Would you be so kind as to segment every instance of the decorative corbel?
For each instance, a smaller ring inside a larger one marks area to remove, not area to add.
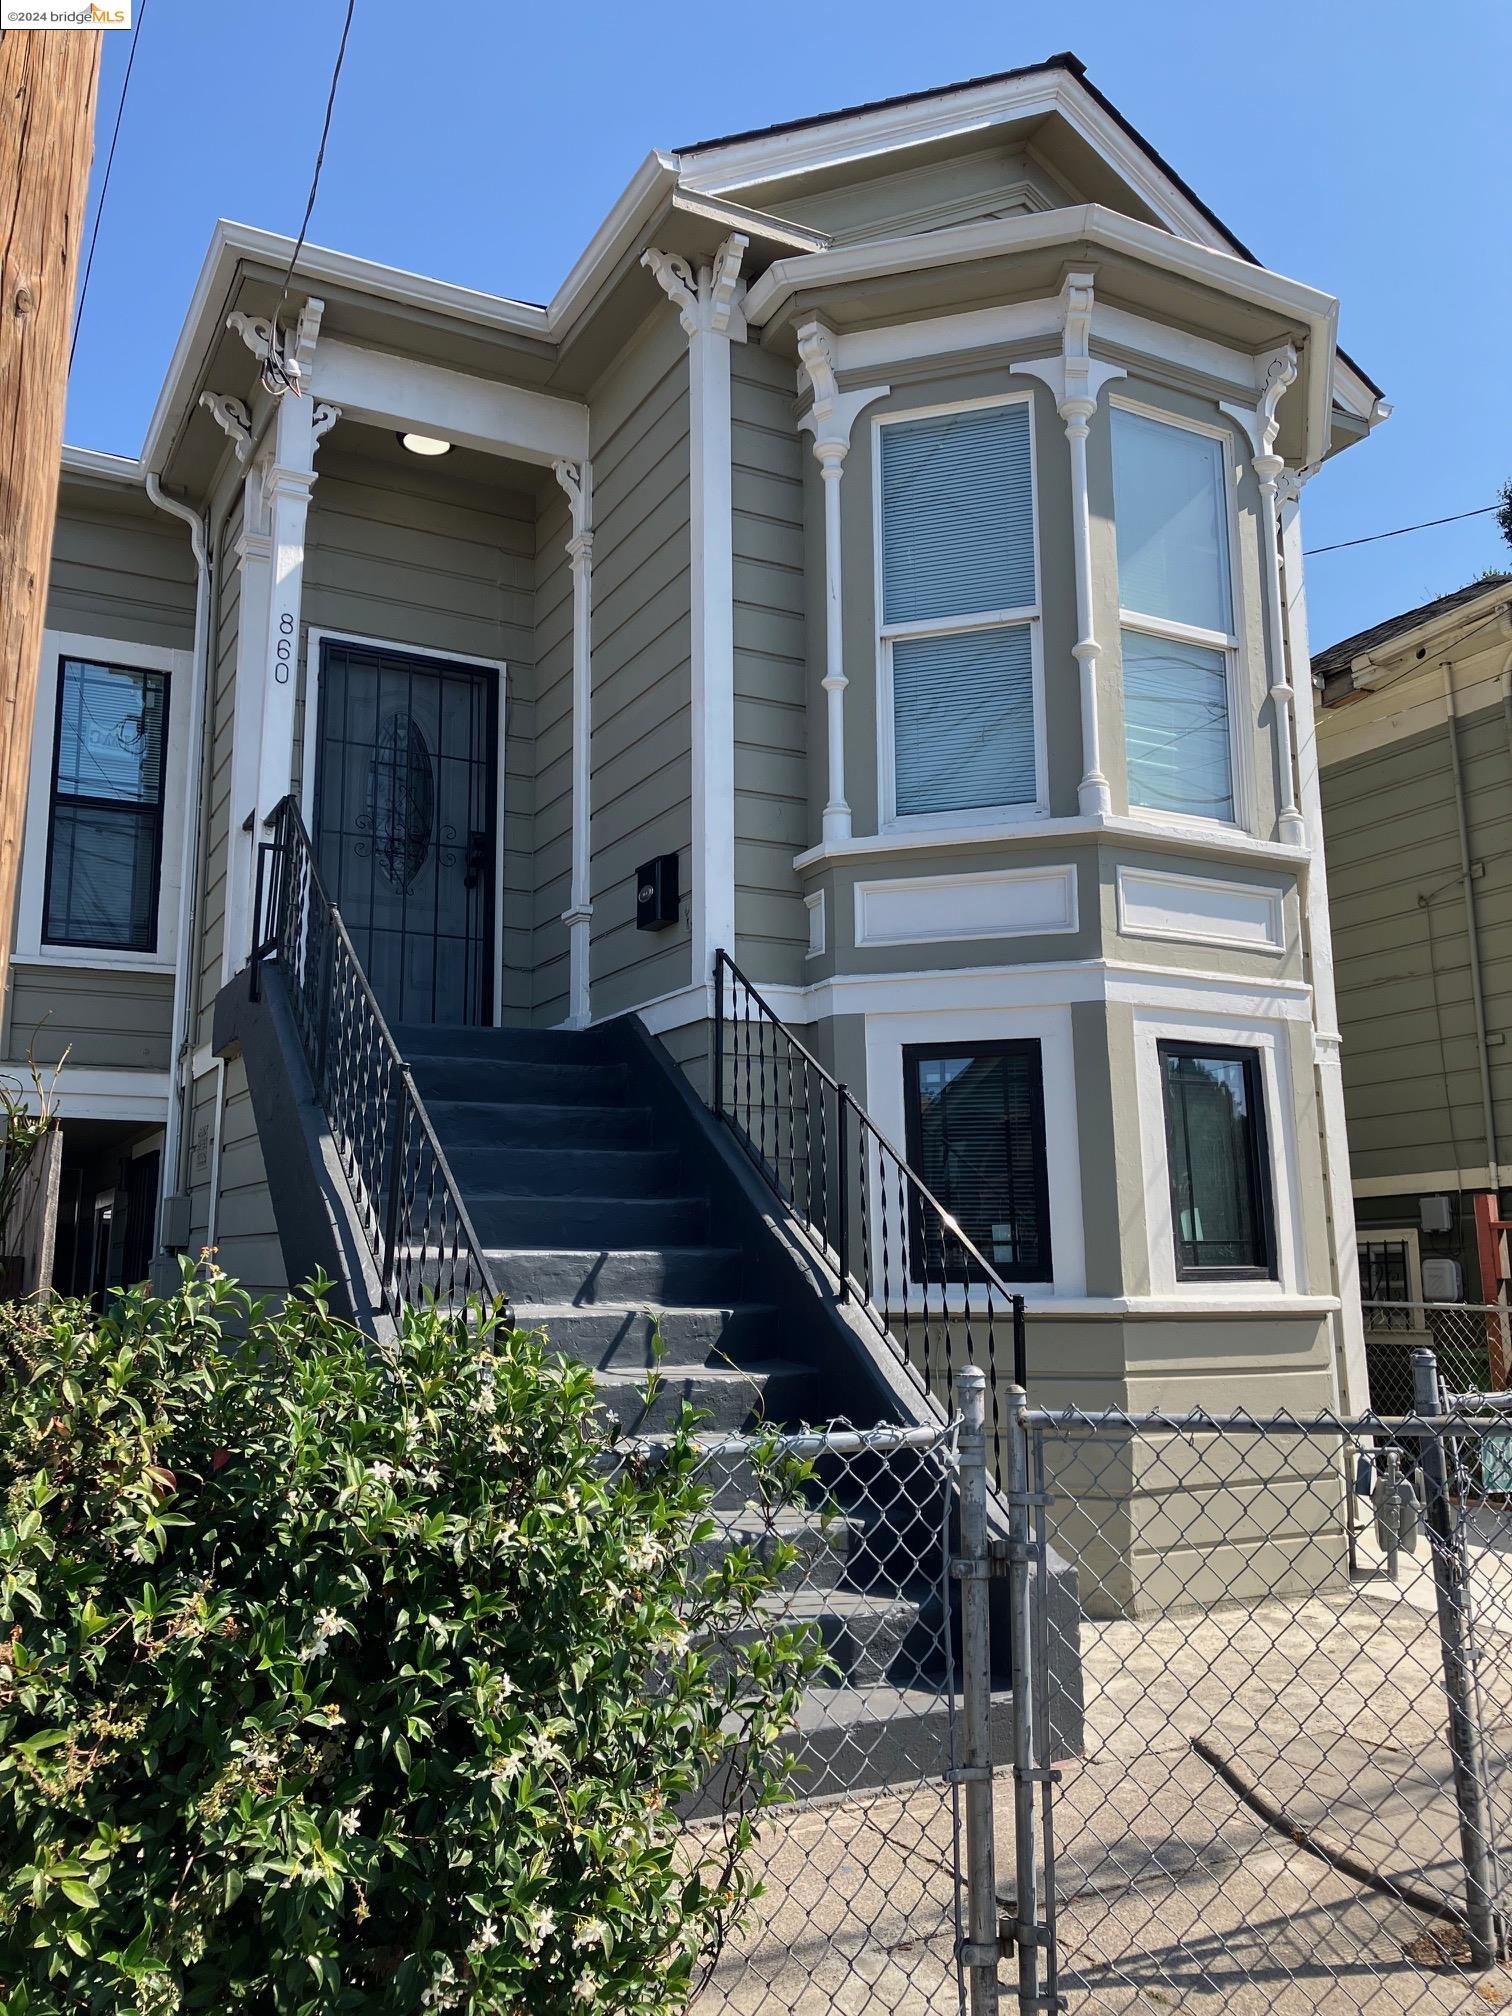
[[[1101,647],[1096,635],[1087,452],[1090,424],[1104,386],[1126,375],[1122,367],[1093,358],[1090,347],[1094,305],[1094,275],[1081,271],[1067,273],[1061,290],[1062,340],[1060,356],[1015,363],[1013,368],[1046,383],[1056,401],[1057,413],[1064,423],[1071,458],[1073,527],[1078,635],[1072,654],[1078,664],[1083,751],[1083,773],[1079,789],[1079,807],[1084,816],[1103,819],[1111,814],[1111,790],[1101,767],[1097,680]]]
[[[313,410],[311,422],[311,435],[312,451],[342,416],[342,409],[329,402],[321,402],[316,404]]]
[[[206,391],[201,396],[199,404],[211,414],[216,423],[232,442],[237,461],[245,466],[252,452],[252,427],[250,414],[244,401],[235,396]]]
[[[1281,426],[1277,410],[1281,399],[1298,378],[1296,350],[1287,343],[1260,361],[1258,396],[1253,406],[1223,400],[1220,408],[1241,426],[1253,448],[1252,466],[1259,483],[1262,501],[1262,554],[1266,602],[1267,654],[1278,785],[1278,836],[1285,844],[1305,846],[1307,829],[1298,805],[1294,761],[1295,692],[1289,675],[1280,548],[1280,480],[1285,472],[1284,459],[1274,450]]]
[[[298,393],[309,384],[325,303],[320,297],[310,297],[301,309],[295,327],[282,337],[271,318],[234,311],[227,316],[226,327],[240,335],[247,347],[265,367],[272,362]]]
[[[802,368],[812,389],[812,403],[799,419],[799,427],[811,433],[824,487],[826,632],[823,686],[827,696],[828,792],[821,823],[825,842],[843,842],[852,836],[852,816],[845,793],[844,696],[848,682],[845,674],[842,602],[842,539],[840,485],[855,419],[866,406],[887,395],[887,385],[841,391],[835,369],[836,338],[824,324],[814,319],[799,327],[797,341]]]
[[[274,352],[276,345],[276,330],[270,318],[250,315],[240,311],[234,311],[227,316],[226,328],[241,336],[246,346],[260,362],[265,362]]]
[[[576,560],[579,548],[586,555],[591,555],[592,540],[591,515],[591,465],[563,459],[553,463],[553,474],[568,500],[571,514],[572,534],[568,544],[569,556]]]
[[[741,305],[744,290],[739,271],[750,241],[741,233],[732,233],[720,246],[711,263],[695,270],[683,255],[649,247],[642,253],[641,264],[648,269],[678,310],[682,327],[690,337],[703,333],[726,335],[733,340],[745,340],[747,330]]]

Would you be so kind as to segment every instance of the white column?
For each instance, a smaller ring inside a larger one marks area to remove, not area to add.
[[[1278,778],[1278,838],[1293,847],[1307,845],[1307,829],[1297,803],[1293,764],[1293,722],[1297,692],[1289,679],[1283,619],[1278,484],[1285,466],[1282,457],[1273,451],[1280,426],[1277,411],[1280,399],[1297,377],[1296,353],[1289,344],[1265,359],[1260,397],[1254,409],[1225,400],[1221,408],[1243,426],[1255,451],[1252,465],[1260,484],[1262,565],[1266,603],[1267,660]]]
[[[315,402],[309,386],[324,303],[313,298],[305,304],[292,331],[278,332],[264,319],[233,312],[227,323],[263,363],[277,350],[284,389],[264,409],[266,442],[244,485],[243,523],[236,549],[239,569],[238,639],[222,972],[227,979],[244,965],[252,942],[256,852],[271,813],[292,785],[295,706],[306,526],[317,444],[340,416],[337,407]],[[208,393],[201,400],[235,443],[238,460],[251,460],[257,443],[247,409],[239,399]]]
[[[1096,634],[1087,458],[1087,440],[1103,386],[1126,375],[1122,367],[1094,360],[1089,352],[1093,304],[1093,275],[1078,272],[1068,274],[1061,290],[1064,331],[1060,356],[1014,364],[1013,368],[1042,380],[1051,389],[1065,427],[1070,452],[1073,548],[1075,569],[1078,637],[1072,653],[1078,665],[1083,770],[1078,796],[1082,816],[1105,819],[1112,811],[1110,786],[1101,766],[1097,676],[1102,648]]]
[[[735,813],[730,345],[746,338],[740,266],[749,240],[737,232],[725,240],[711,262],[695,271],[683,257],[649,248],[641,258],[678,310],[689,344],[690,422],[692,800],[692,981],[703,985],[711,980],[714,951],[735,951]]]
[[[825,842],[843,842],[852,836],[852,819],[845,786],[844,697],[848,681],[845,673],[842,601],[842,532],[840,484],[854,421],[864,407],[889,393],[887,385],[840,392],[835,376],[835,338],[820,322],[810,321],[797,331],[799,355],[812,387],[813,401],[798,423],[814,435],[813,450],[821,471],[824,501],[825,561],[825,651],[822,684],[826,694],[827,798],[822,817],[822,837]]]
[[[1310,841],[1306,899],[1315,1061],[1336,1287],[1340,1302],[1337,1341],[1341,1405],[1356,1414],[1369,1408],[1368,1379],[1360,1295],[1352,1185],[1341,1067],[1341,1037],[1338,1025],[1305,594],[1299,497],[1304,477],[1292,474],[1278,484],[1283,581],[1284,638],[1292,686],[1296,695],[1297,761],[1301,810]]]
[[[553,470],[571,506],[571,535],[566,545],[572,570],[573,595],[572,764],[571,814],[572,824],[570,906],[561,914],[569,932],[569,1027],[586,1027],[591,1021],[590,976],[591,691],[591,565],[593,541],[591,464],[557,461]]]

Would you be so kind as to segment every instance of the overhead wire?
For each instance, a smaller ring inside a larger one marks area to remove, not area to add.
[[[69,367],[71,371],[79,338],[104,208],[142,28],[147,10],[148,0],[139,0],[137,16],[132,31],[126,66],[104,169],[75,314],[69,354]]]

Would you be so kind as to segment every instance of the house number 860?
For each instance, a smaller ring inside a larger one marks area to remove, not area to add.
[[[275,648],[274,675],[277,684],[289,683],[293,663],[295,619],[291,611],[282,611],[279,617],[279,633]]]

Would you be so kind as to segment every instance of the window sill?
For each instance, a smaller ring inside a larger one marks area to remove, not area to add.
[[[1145,1296],[1048,1298],[1036,1303],[1033,1290],[1026,1290],[1027,1314],[1045,1316],[1211,1317],[1216,1315],[1253,1317],[1325,1315],[1337,1312],[1341,1305],[1337,1297],[1303,1295],[1283,1291],[1267,1295],[1250,1292],[1225,1297],[1208,1290],[1188,1295],[1166,1292]]]
[[[1037,845],[1064,839],[1109,838],[1152,849],[1206,859],[1238,859],[1299,870],[1311,860],[1311,848],[1258,839],[1235,828],[1214,825],[1184,824],[1118,814],[1095,818],[1043,816],[976,826],[890,830],[837,842],[822,842],[794,856],[794,866],[799,872],[887,855],[965,849],[980,851],[998,845]]]
[[[13,952],[11,961],[12,966],[45,969],[59,969],[172,974],[174,969],[173,957],[160,954],[110,952],[98,947],[47,945],[37,949]]]

